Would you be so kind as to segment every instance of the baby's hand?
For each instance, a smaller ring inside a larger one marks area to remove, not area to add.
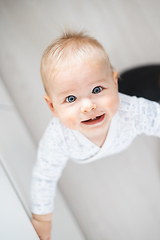
[[[35,229],[35,230],[37,233],[40,239],[41,240],[50,240],[51,235],[51,231],[52,221],[40,221],[33,218],[32,217],[31,223],[32,221],[33,226]]]

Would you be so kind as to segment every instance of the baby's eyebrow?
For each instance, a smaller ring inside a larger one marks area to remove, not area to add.
[[[72,93],[75,92],[75,89],[67,89],[69,90],[64,90],[63,92],[63,90],[58,93],[59,96],[63,96],[61,95],[66,96],[67,96]]]
[[[106,82],[106,79],[101,79],[94,81],[91,83],[90,84],[90,85],[94,84],[98,86],[100,84]]]

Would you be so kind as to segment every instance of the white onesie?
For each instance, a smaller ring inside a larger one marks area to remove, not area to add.
[[[102,147],[99,147],[93,143],[78,131],[69,129],[62,124],[58,118],[53,118],[46,130],[39,144],[37,160],[33,170],[33,173],[31,189],[31,211],[35,214],[47,214],[53,212],[53,201],[55,194],[57,183],[66,164],[69,159],[81,164],[88,163],[106,156],[120,152],[130,145],[130,144],[137,135],[143,133],[160,137],[160,105],[155,102],[147,100],[143,98],[132,97],[119,93],[120,105],[118,112],[112,119],[107,137]]]

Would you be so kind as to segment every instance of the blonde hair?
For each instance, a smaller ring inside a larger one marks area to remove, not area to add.
[[[49,84],[64,67],[68,67],[73,65],[76,61],[77,60],[83,61],[92,59],[92,62],[104,61],[107,67],[113,72],[113,68],[111,64],[108,56],[106,52],[102,46],[97,40],[92,37],[88,35],[83,31],[79,32],[71,31],[69,30],[61,35],[58,39],[54,40],[47,48],[44,53],[41,60],[41,66],[40,70],[44,88],[47,94],[48,94],[49,90]]]

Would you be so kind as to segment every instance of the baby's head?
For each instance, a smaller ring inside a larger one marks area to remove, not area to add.
[[[54,41],[48,46],[43,55],[41,61],[41,75],[44,87],[47,94],[49,95],[52,90],[52,84],[57,74],[67,68],[84,64],[84,65],[89,64],[95,65],[104,63],[108,72],[110,71],[112,73],[114,69],[111,64],[108,56],[102,45],[98,41],[92,37],[86,34],[83,31],[79,32],[75,32],[67,31],[60,37]]]
[[[77,130],[89,138],[90,133],[92,136],[94,128],[94,135],[101,134],[108,131],[109,125],[111,120],[118,110],[119,104],[118,91],[117,76],[118,72],[114,71],[107,54],[102,46],[98,41],[82,32],[77,33],[75,32],[69,32],[64,34],[58,39],[51,43],[44,53],[41,62],[41,73],[42,79],[47,95],[43,95],[52,112],[55,117],[58,117],[65,126],[71,129]]]

